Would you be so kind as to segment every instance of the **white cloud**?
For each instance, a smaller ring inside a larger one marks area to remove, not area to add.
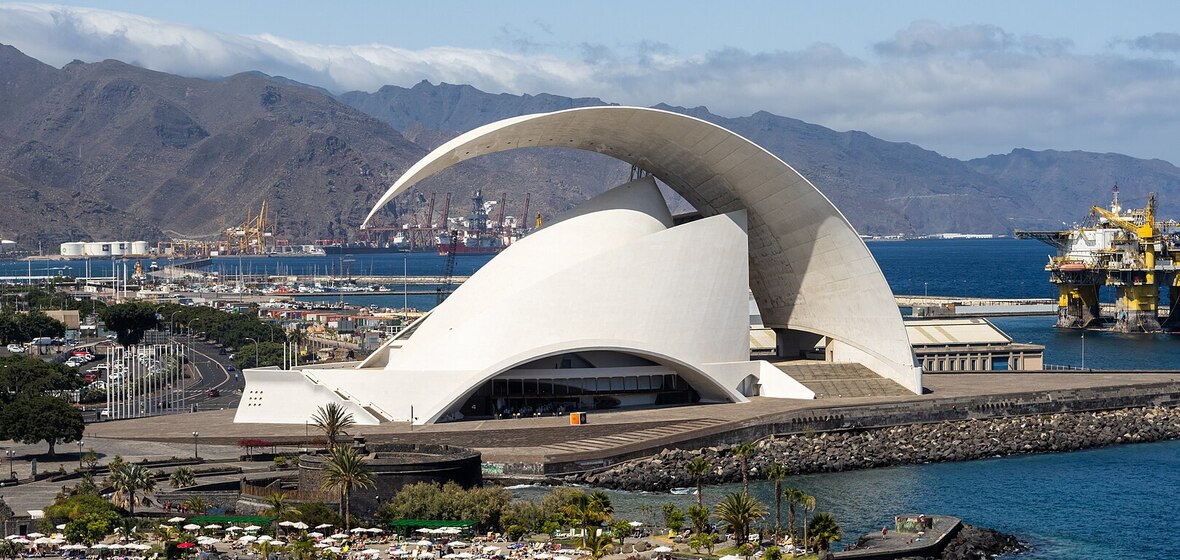
[[[58,67],[76,58],[91,61],[114,58],[160,71],[200,77],[222,76],[255,69],[337,91],[373,91],[386,84],[409,86],[422,80],[469,84],[486,91],[599,97],[611,102],[650,105],[661,102],[692,107],[703,105],[722,115],[736,116],[764,110],[841,130],[858,129],[891,140],[913,142],[955,157],[975,157],[1019,147],[1116,151],[1139,157],[1160,157],[1180,163],[1172,136],[1180,127],[1180,70],[1173,58],[1180,42],[1175,34],[1163,33],[1111,44],[1112,51],[1095,55],[1073,54],[1070,41],[1054,37],[1018,36],[990,24],[952,27],[920,21],[873,45],[874,58],[859,58],[826,43],[795,51],[751,52],[737,48],[719,49],[700,56],[683,56],[669,45],[654,43],[614,46],[581,43],[558,45],[541,22],[503,29],[502,40],[511,50],[441,47],[413,50],[384,45],[322,45],[269,35],[245,36],[216,32],[113,11],[32,4],[0,4],[0,40]]]

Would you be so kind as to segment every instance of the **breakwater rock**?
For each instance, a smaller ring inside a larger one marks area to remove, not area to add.
[[[964,525],[958,534],[947,545],[943,550],[941,556],[941,560],[977,560],[993,558],[999,556],[1027,551],[1028,547],[1023,544],[1014,536],[990,529],[968,525]]]
[[[909,425],[872,429],[784,435],[762,440],[748,459],[750,479],[763,479],[770,464],[781,463],[792,473],[829,472],[931,462],[960,461],[1007,455],[1078,450],[1125,443],[1161,441],[1180,438],[1180,408],[1153,407],[1091,412],[1075,412]],[[600,472],[569,475],[564,481],[625,490],[667,491],[673,488],[694,486],[697,481],[687,472],[686,464],[693,459],[702,456],[710,465],[710,470],[702,479],[703,484],[738,482],[742,479],[741,459],[733,454],[732,446],[723,444],[696,450],[665,449],[657,455],[620,464]]]

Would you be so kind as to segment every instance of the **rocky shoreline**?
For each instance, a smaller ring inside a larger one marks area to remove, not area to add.
[[[786,435],[761,440],[748,460],[751,479],[763,479],[770,464],[781,463],[792,474],[839,471],[933,462],[964,461],[997,456],[1081,450],[1125,443],[1162,441],[1180,438],[1180,408],[1153,407],[1089,412],[1073,412],[1003,418],[981,419],[844,431]],[[564,482],[633,491],[661,491],[694,486],[697,482],[686,470],[687,463],[697,457],[704,457],[713,466],[702,482],[709,485],[741,481],[741,461],[728,445],[719,445],[697,450],[666,449],[658,455],[617,465],[599,472],[574,474],[563,478]]]

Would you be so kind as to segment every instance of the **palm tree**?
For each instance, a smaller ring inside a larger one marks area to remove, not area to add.
[[[345,530],[350,529],[350,493],[353,488],[372,488],[374,484],[373,474],[367,468],[365,462],[356,449],[349,447],[337,447],[332,449],[331,454],[324,467],[322,485],[325,490],[335,490],[341,492],[343,511],[345,522]]]
[[[697,490],[697,505],[703,507],[702,481],[704,476],[708,473],[711,467],[710,463],[704,458],[698,456],[687,463],[686,468],[687,472],[695,478]]]
[[[701,533],[705,531],[710,515],[710,511],[708,507],[701,505],[690,505],[686,513],[696,532]]]
[[[327,439],[329,448],[334,448],[336,444],[336,438],[347,430],[356,424],[352,414],[341,405],[333,402],[317,407],[317,412],[312,416],[312,421],[320,431],[324,433]]]
[[[280,521],[284,520],[286,516],[292,512],[292,508],[288,500],[287,494],[283,492],[275,492],[267,496],[266,500],[268,507],[265,511],[265,516],[274,517],[276,521]]]
[[[155,478],[150,470],[141,465],[126,463],[121,463],[111,470],[111,485],[116,490],[112,500],[120,505],[124,505],[128,510],[129,514],[134,515],[134,506],[137,501],[136,493],[141,490],[146,494],[153,492],[156,486]]]
[[[781,529],[782,482],[788,473],[787,467],[777,462],[770,465],[767,471],[768,478],[774,481],[775,511],[775,541],[779,538]]]
[[[604,532],[600,534],[586,535],[582,546],[587,549],[594,560],[598,560],[609,553],[613,548],[613,538]]]
[[[195,485],[195,473],[191,467],[181,466],[176,469],[169,477],[169,484],[174,488],[182,488]]]
[[[184,501],[181,505],[188,511],[199,514],[203,514],[209,510],[210,506],[206,500],[199,496],[195,496]]]
[[[589,499],[592,510],[596,516],[599,523],[609,520],[613,513],[613,508],[609,495],[601,490],[596,490],[589,495]]]
[[[815,544],[817,550],[822,551],[827,550],[831,542],[842,539],[842,532],[835,519],[830,513],[824,512],[820,512],[815,515],[810,524],[812,533],[810,538]]]
[[[808,536],[807,513],[816,509],[816,499],[808,494],[802,493],[800,504],[803,510],[804,516],[803,542],[806,547],[808,540]]]
[[[741,467],[743,486],[744,491],[747,495],[749,492],[748,467],[748,460],[755,450],[754,444],[750,443],[741,443],[733,446],[732,451],[733,455],[739,458],[741,462]]]
[[[735,532],[736,540],[739,545],[745,543],[749,532],[749,528],[751,524],[763,518],[767,513],[766,506],[758,500],[747,493],[731,493],[718,503],[714,509],[716,516]]]
[[[788,520],[789,524],[788,531],[788,535],[793,539],[797,536],[796,527],[796,506],[802,502],[803,498],[806,494],[800,489],[793,487],[789,487],[781,490],[780,494],[783,500],[787,502],[788,506]]]
[[[562,507],[562,511],[569,519],[571,523],[583,530],[583,544],[585,546],[589,525],[598,525],[607,518],[613,509],[608,495],[601,491],[597,491],[592,494],[579,493],[572,496],[566,505]]]

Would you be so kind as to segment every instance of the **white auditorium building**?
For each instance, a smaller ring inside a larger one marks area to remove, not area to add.
[[[813,392],[767,361],[750,359],[750,296],[752,292],[762,324],[775,332],[779,357],[796,357],[822,347],[825,361],[858,363],[911,391],[921,392],[921,376],[898,307],[873,257],[849,223],[822,193],[782,160],[741,136],[705,121],[667,111],[628,107],[592,107],[506,119],[468,132],[439,147],[408,170],[381,198],[369,216],[414,185],[453,165],[481,155],[524,147],[561,147],[594,151],[623,160],[650,174],[595,197],[506,248],[434,309],[362,362],[301,367],[294,370],[263,368],[245,370],[246,387],[234,421],[249,423],[305,423],[324,403],[337,402],[350,410],[359,425],[408,420],[418,424],[522,414],[719,402],[746,402],[751,397],[813,399]],[[675,222],[653,177],[675,190],[697,210],[701,219]]]

